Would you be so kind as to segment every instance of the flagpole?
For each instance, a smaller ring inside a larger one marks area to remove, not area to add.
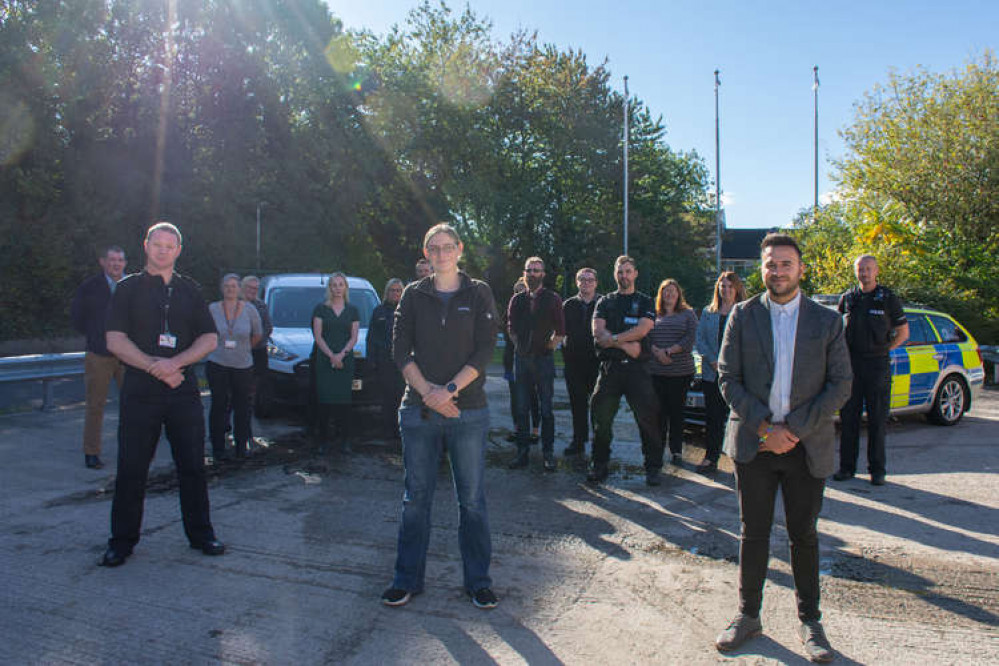
[[[721,270],[722,252],[722,223],[720,189],[720,131],[719,108],[719,88],[720,86],[719,69],[714,70],[715,116],[716,164],[716,272],[720,274]]]
[[[628,255],[628,233],[629,211],[629,109],[628,76],[624,75],[624,96],[623,113],[624,117],[623,130],[623,142],[624,146],[623,159],[624,171],[623,194],[624,205],[623,210],[623,254]]]
[[[818,70],[818,66],[813,66],[813,95],[814,99],[813,103],[814,109],[814,188],[813,211],[813,220],[817,218],[819,199],[819,167],[818,144],[818,91],[819,87]]]

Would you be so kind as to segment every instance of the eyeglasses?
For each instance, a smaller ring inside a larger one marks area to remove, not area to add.
[[[580,282],[595,282],[597,281],[595,277],[589,276],[582,276],[578,278],[579,283]]]
[[[431,254],[450,254],[454,252],[458,249],[458,245],[451,243],[445,243],[447,244],[433,245],[427,245],[426,248],[427,252]]]

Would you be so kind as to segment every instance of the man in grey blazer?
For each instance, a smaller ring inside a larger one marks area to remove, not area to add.
[[[835,439],[833,416],[850,395],[852,372],[840,315],[802,296],[798,284],[805,270],[800,250],[792,237],[770,233],[761,244],[761,271],[767,292],[737,305],[729,316],[718,363],[720,389],[731,410],[725,437],[725,451],[735,462],[741,524],[739,580],[740,609],[737,616],[715,641],[718,650],[730,651],[763,631],[759,617],[769,557],[769,541],[778,487],[783,497],[800,624],[798,634],[811,661],[828,662],[835,656],[820,624],[819,597],[819,564],[817,523],[827,476],[835,472]]]

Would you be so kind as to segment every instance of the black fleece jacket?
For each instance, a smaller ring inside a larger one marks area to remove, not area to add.
[[[466,364],[478,369],[479,376],[460,392],[457,403],[458,409],[473,409],[485,407],[487,403],[484,387],[486,370],[491,360],[497,337],[498,317],[493,294],[488,284],[471,278],[463,272],[459,272],[461,283],[446,305],[435,290],[433,276],[429,276],[411,284],[405,289],[396,312],[393,333],[393,357],[400,370],[414,361],[428,382],[445,386]],[[403,400],[403,405],[422,405],[422,398],[408,385]]]

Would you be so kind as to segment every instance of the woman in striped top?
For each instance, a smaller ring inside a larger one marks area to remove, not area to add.
[[[657,316],[654,327],[648,336],[652,346],[652,358],[649,365],[654,387],[659,398],[663,440],[669,444],[672,464],[679,466],[682,462],[684,408],[687,391],[696,370],[692,353],[696,338],[697,318],[693,310],[685,301],[682,289],[675,279],[665,279],[658,289],[656,301]]]

